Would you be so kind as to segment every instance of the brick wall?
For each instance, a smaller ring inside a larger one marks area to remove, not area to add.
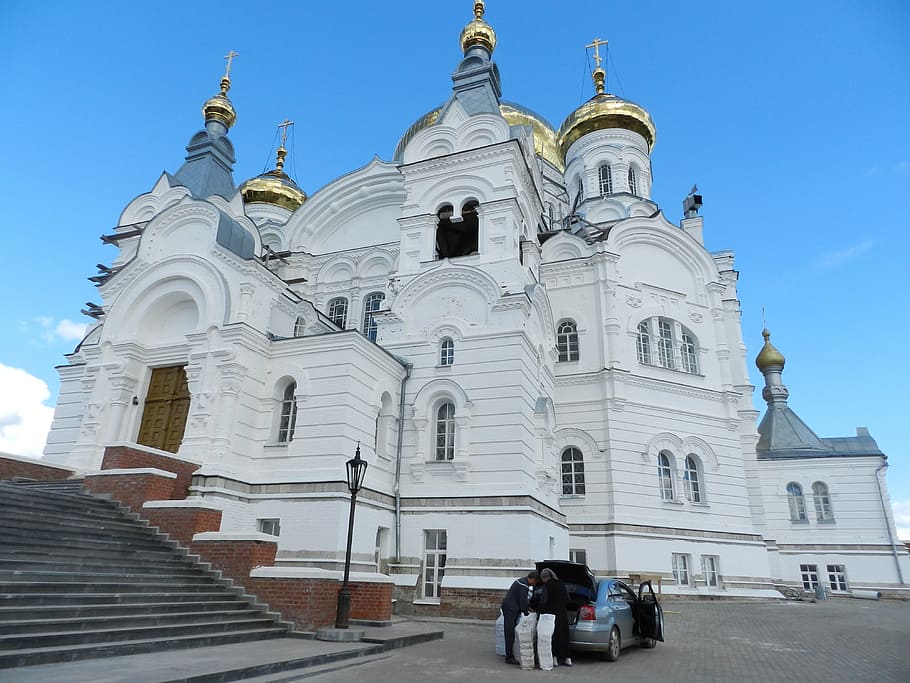
[[[201,465],[173,457],[169,457],[128,446],[113,446],[105,448],[101,469],[155,468],[177,474],[177,479],[168,498],[173,499],[186,499],[193,474]]]
[[[109,494],[123,506],[143,515],[143,504],[148,501],[170,499],[174,487],[175,479],[165,475],[144,472],[97,475],[86,475],[84,487],[92,494]]]
[[[277,549],[277,542],[272,541],[246,540],[201,540],[192,542],[189,546],[191,552],[200,556],[203,561],[211,564],[213,569],[221,570],[225,576],[234,580],[235,584],[241,585],[250,590],[250,570],[260,566],[273,566]]]
[[[252,577],[248,589],[260,600],[268,604],[272,610],[280,612],[285,620],[293,622],[298,630],[314,630],[320,627],[334,625],[337,611],[337,598],[341,585],[341,581],[295,578],[264,578]],[[351,582],[349,586],[351,593],[351,609],[350,618],[356,620],[389,621],[392,615],[392,583]]]
[[[442,588],[440,604],[414,604],[415,589],[411,587],[395,587],[395,613],[408,616],[465,618],[495,620],[498,616],[501,602],[505,595],[504,590],[455,588]]]
[[[67,479],[73,474],[72,470],[25,459],[0,456],[0,481],[7,480],[17,477],[46,481]]]
[[[222,511],[195,507],[167,508],[144,507],[140,513],[142,518],[148,520],[151,526],[158,527],[162,533],[166,533],[173,539],[185,546],[190,547],[194,534],[220,530]]]

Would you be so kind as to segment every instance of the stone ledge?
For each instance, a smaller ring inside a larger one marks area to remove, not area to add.
[[[165,500],[149,501],[144,504],[142,508],[153,508],[202,509],[222,512],[224,508],[210,501],[202,500],[184,499],[182,500]]]
[[[338,571],[307,567],[270,566],[257,568],[251,571],[250,576],[254,578],[303,579],[341,582],[343,578],[343,571]],[[349,578],[350,583],[364,583],[393,584],[394,582],[391,576],[376,573],[356,572],[351,572]],[[199,534],[195,539],[204,534]]]
[[[171,479],[177,479],[178,474],[156,468],[130,468],[128,469],[111,469],[99,470],[86,473],[84,477],[119,476],[148,475],[160,476]]]
[[[279,537],[271,535],[257,532],[241,533],[215,531],[213,532],[202,532],[194,535],[192,539],[194,543],[199,542],[211,541],[222,542],[254,541],[277,543]]]
[[[467,576],[459,575],[451,576],[447,574],[443,577],[441,588],[457,588],[498,590],[507,591],[516,578],[523,574],[520,572],[511,577],[481,576]],[[527,574],[527,569],[522,573]]]

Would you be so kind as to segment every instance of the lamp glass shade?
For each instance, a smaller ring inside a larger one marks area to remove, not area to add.
[[[354,457],[346,462],[347,476],[347,484],[352,494],[356,494],[361,489],[368,463],[361,458],[359,446],[358,446]]]

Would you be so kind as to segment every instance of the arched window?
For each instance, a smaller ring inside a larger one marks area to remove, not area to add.
[[[630,167],[628,172],[628,176],[629,192],[634,195],[638,195],[636,172],[634,168]]]
[[[585,486],[584,465],[582,452],[578,448],[570,447],[563,451],[561,458],[562,488],[563,495],[585,495]]]
[[[651,338],[648,321],[643,321],[638,325],[637,344],[638,362],[645,364],[652,364],[651,343]]]
[[[281,408],[277,438],[277,443],[290,443],[293,439],[295,430],[297,413],[296,395],[297,383],[292,381],[288,384],[283,393],[281,404]]]
[[[348,302],[346,298],[341,297],[330,299],[327,309],[327,315],[340,329],[345,329],[347,320]]]
[[[454,457],[455,441],[455,405],[451,402],[445,402],[438,407],[436,418],[436,422],[435,435],[436,439],[435,446],[435,458],[437,461],[452,460]]]
[[[600,166],[599,173],[599,185],[600,195],[603,196],[608,195],[613,193],[613,188],[611,167],[608,165]]]
[[[577,188],[576,195],[576,202],[579,202],[584,199],[584,186],[583,179],[580,175],[577,179],[576,188]]]
[[[441,207],[437,213],[436,248],[436,258],[440,260],[448,258],[455,258],[478,253],[479,249],[479,218],[478,211],[479,203],[475,200],[469,200],[461,207],[461,216],[456,219],[452,205],[447,204]]]
[[[670,457],[666,452],[661,452],[658,456],[658,471],[660,492],[662,500],[674,500],[673,472],[670,463]]]
[[[450,338],[447,337],[442,339],[440,344],[439,361],[439,366],[448,366],[453,364],[454,360],[454,341]]]
[[[686,498],[691,502],[698,503],[704,502],[703,490],[699,464],[700,464],[695,456],[690,455],[685,458],[685,467],[684,478]]]
[[[659,319],[658,324],[659,335],[658,342],[658,353],[659,363],[662,367],[670,369],[675,369],[675,364],[673,348],[673,343],[674,339],[673,332],[673,325],[672,321],[665,319]]]
[[[682,334],[682,341],[680,347],[682,366],[683,371],[689,373],[694,374],[698,374],[696,346],[694,337],[684,331]]]
[[[834,519],[828,488],[825,483],[819,481],[814,483],[812,487],[814,503],[817,519],[820,521],[828,521]]]
[[[303,336],[305,329],[305,321],[302,316],[298,316],[295,321],[293,337],[298,337]]]
[[[364,300],[363,327],[362,333],[371,341],[376,341],[377,335],[377,325],[373,314],[378,311],[384,298],[384,294],[380,292],[375,292],[367,295]]]
[[[579,348],[577,328],[574,321],[562,321],[557,328],[557,340],[558,362],[577,361],[579,358]]]
[[[791,521],[806,521],[807,518],[803,493],[801,486],[795,482],[790,482],[786,488],[788,499]]]

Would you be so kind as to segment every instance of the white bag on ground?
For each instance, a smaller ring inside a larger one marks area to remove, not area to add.
[[[534,669],[535,660],[534,647],[536,631],[537,617],[537,613],[532,613],[526,616],[522,616],[516,626],[516,630],[515,643],[513,652],[518,659],[522,669]]]
[[[497,655],[504,656],[505,654],[505,645],[504,622],[503,612],[500,610],[499,616],[495,624],[495,650]]]
[[[555,615],[551,614],[542,614],[539,618],[537,628],[537,646],[539,665],[541,670],[549,670],[553,669],[552,639],[555,628]]]

